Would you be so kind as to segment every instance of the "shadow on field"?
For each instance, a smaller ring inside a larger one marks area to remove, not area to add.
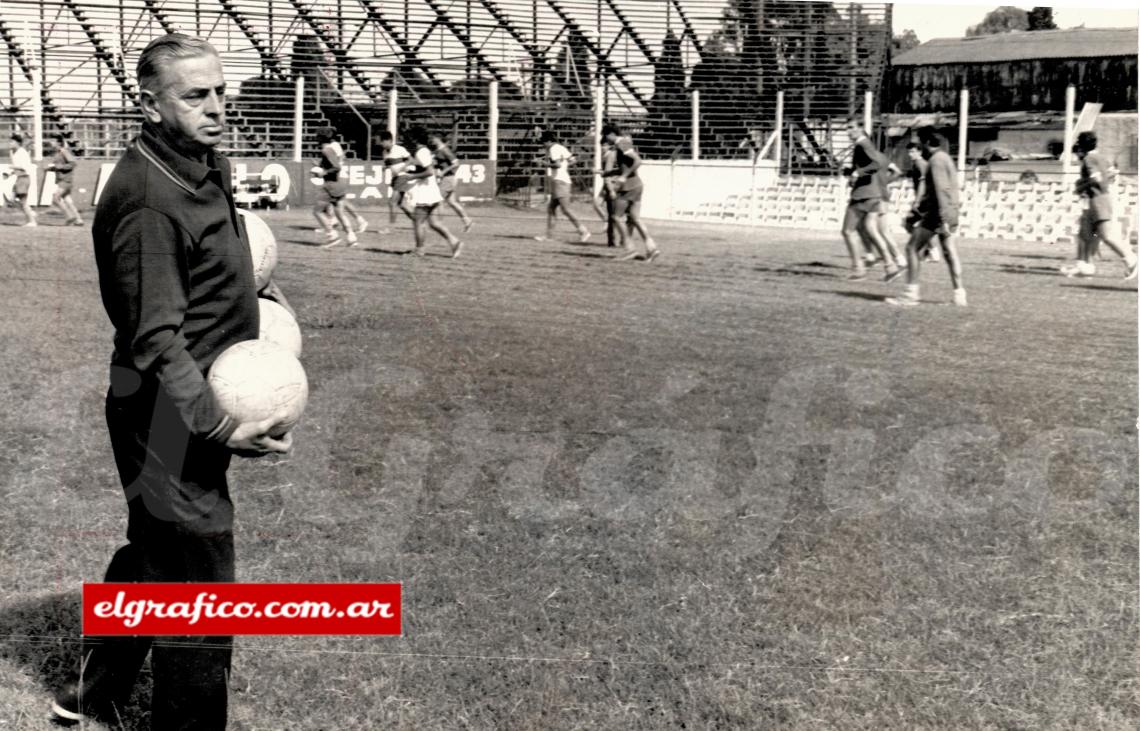
[[[1035,266],[1031,266],[1011,264],[1000,264],[1000,270],[1005,273],[1016,274],[1026,274],[1050,276],[1062,276],[1059,270],[1055,267]]]
[[[612,252],[604,251],[595,252],[577,251],[559,251],[558,254],[565,256],[592,259],[612,259],[613,255]],[[603,247],[608,249],[610,247]]]
[[[31,709],[33,713],[39,710],[47,717],[52,693],[69,679],[69,674],[80,667],[81,607],[81,595],[77,592],[55,594],[13,605],[0,611],[0,636],[5,640],[0,645],[0,656],[18,666],[44,688],[43,709]],[[146,728],[145,710],[141,707],[150,693],[149,671],[143,669],[131,700],[123,711],[123,717],[116,719],[99,719],[114,729]]]
[[[1067,288],[1078,288],[1099,291],[1128,292],[1135,293],[1139,290],[1134,286],[1130,287],[1126,286],[1112,285],[1084,284],[1062,284],[1061,286]]]
[[[873,294],[864,292],[852,291],[820,290],[818,289],[810,291],[821,293],[876,302],[883,303],[889,295]]]
[[[839,276],[831,272],[815,271],[808,269],[799,269],[795,268],[803,265],[794,264],[787,266],[756,266],[752,267],[753,272],[768,273],[780,275],[786,275],[829,278],[834,278]]]
[[[1063,261],[1068,257],[1058,255],[1025,254],[1013,252],[1008,252],[1005,255],[1015,258],[1038,260]]]

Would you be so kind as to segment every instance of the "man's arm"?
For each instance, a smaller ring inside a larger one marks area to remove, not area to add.
[[[953,186],[957,184],[955,172],[948,157],[942,160],[930,161],[932,183],[938,204],[939,214],[944,225],[951,229],[958,225],[958,211],[952,195]]]
[[[239,424],[223,412],[191,354],[182,330],[188,305],[189,269],[187,258],[188,243],[182,231],[168,217],[150,209],[142,209],[122,218],[112,237],[112,289],[108,296],[118,316],[115,325],[121,344],[124,340],[128,351],[122,354],[138,372],[153,375],[176,408],[186,429],[195,436],[225,444]]]
[[[856,146],[864,151],[869,159],[869,163],[864,166],[853,169],[853,175],[860,177],[864,175],[873,174],[886,166],[886,158],[871,144],[870,140],[864,137],[857,142]]]
[[[455,171],[459,165],[459,159],[449,150],[444,150],[441,154],[447,164],[436,169],[437,174],[441,177],[443,177]]]
[[[635,174],[640,167],[642,162],[640,155],[632,144],[626,141],[619,141],[619,148],[627,159],[632,161],[628,171],[620,176],[623,180],[631,175]]]

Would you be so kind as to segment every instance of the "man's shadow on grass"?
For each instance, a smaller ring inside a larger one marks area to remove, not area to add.
[[[890,294],[877,294],[855,291],[843,291],[820,289],[812,289],[811,292],[827,294],[861,300],[882,303],[889,297],[898,295]]]
[[[50,717],[50,702],[55,691],[70,679],[81,666],[81,595],[77,592],[54,594],[14,604],[0,611],[0,656],[21,669],[44,688],[42,708],[29,709],[29,716]],[[148,667],[144,667],[135,685],[134,692],[118,718],[98,719],[112,729],[128,731],[148,728],[151,681]]]

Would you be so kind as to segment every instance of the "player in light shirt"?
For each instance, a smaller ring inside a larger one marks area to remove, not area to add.
[[[1116,168],[1096,151],[1098,140],[1094,131],[1085,131],[1078,135],[1075,150],[1081,161],[1080,176],[1075,187],[1076,193],[1087,201],[1087,206],[1081,217],[1078,238],[1078,255],[1075,263],[1062,267],[1061,272],[1067,276],[1092,276],[1096,271],[1092,261],[1102,241],[1126,262],[1125,280],[1135,279],[1137,275],[1137,257],[1130,247],[1122,244],[1119,228],[1114,217],[1114,199],[1112,185],[1116,176]]]
[[[443,199],[437,179],[432,151],[428,146],[428,134],[423,128],[415,128],[409,131],[409,138],[416,148],[410,165],[404,173],[407,180],[407,191],[401,206],[412,208],[413,214],[415,245],[414,253],[420,256],[424,255],[425,247],[424,236],[426,227],[430,226],[434,231],[447,240],[451,248],[451,258],[457,258],[460,254],[464,243],[456,237],[439,221],[436,211]]]
[[[554,223],[557,212],[560,208],[569,221],[577,229],[580,243],[590,239],[590,233],[569,208],[571,197],[571,178],[569,172],[569,164],[576,158],[566,147],[557,142],[553,132],[547,130],[542,132],[540,140],[544,147],[547,166],[547,178],[550,194],[547,210],[545,235],[534,237],[539,241],[551,240],[554,235]]]

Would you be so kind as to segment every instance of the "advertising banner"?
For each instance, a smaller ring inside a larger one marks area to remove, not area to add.
[[[288,207],[309,205],[315,200],[316,188],[323,182],[310,174],[311,163],[299,163],[262,159],[230,158],[235,199],[240,206]],[[348,187],[347,197],[356,205],[364,207],[386,205],[391,192],[389,176],[381,163],[352,161],[343,170]],[[95,160],[79,160],[73,174],[72,197],[81,211],[93,208],[115,165],[115,161]],[[495,163],[489,160],[469,160],[461,162],[456,174],[460,201],[493,201],[495,194]],[[55,173],[46,171],[47,160],[38,163],[38,173],[29,193],[35,206],[50,206],[56,189]],[[8,164],[0,164],[0,198],[7,205],[13,201],[14,176],[7,176]]]

